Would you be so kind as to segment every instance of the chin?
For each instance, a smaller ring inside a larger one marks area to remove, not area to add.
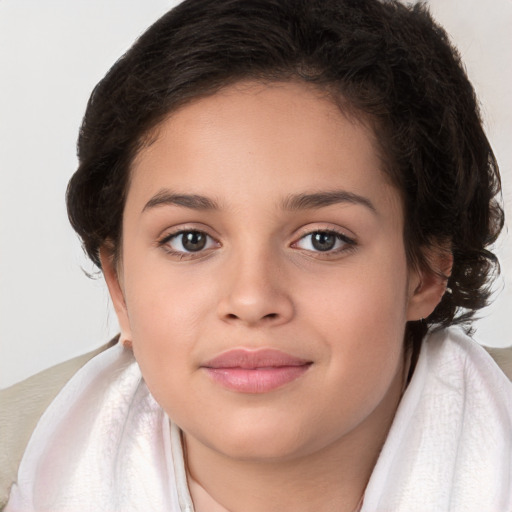
[[[278,419],[254,419],[250,422],[238,420],[219,429],[219,434],[213,438],[205,440],[206,444],[218,452],[230,458],[241,460],[266,462],[279,460],[284,461],[307,455],[322,449],[327,442],[323,443],[323,436],[318,436],[318,431],[314,426],[308,427],[290,417]]]

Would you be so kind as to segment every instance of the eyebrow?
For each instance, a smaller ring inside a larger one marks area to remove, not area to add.
[[[288,196],[282,203],[282,209],[292,211],[312,209],[318,209],[341,203],[358,204],[367,208],[372,212],[376,214],[377,210],[371,201],[367,198],[354,193],[342,190],[331,191],[312,193],[302,193]],[[151,198],[145,205],[142,212],[161,206],[179,206],[196,210],[220,210],[219,206],[216,201],[208,197],[196,194],[177,194],[165,189],[160,191]]]
[[[283,208],[287,210],[292,210],[317,209],[341,203],[348,203],[361,205],[369,209],[372,213],[377,214],[377,210],[371,201],[367,198],[354,193],[343,190],[330,191],[307,194],[303,193],[289,196],[283,201]]]
[[[219,208],[218,204],[213,200],[205,196],[194,194],[179,194],[166,190],[161,190],[146,203],[142,211],[143,212],[150,209],[161,206],[178,206],[198,210],[218,210]]]

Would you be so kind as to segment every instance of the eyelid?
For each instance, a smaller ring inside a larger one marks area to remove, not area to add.
[[[213,239],[218,241],[219,236],[216,231],[209,226],[201,222],[185,222],[172,226],[168,226],[160,231],[160,234],[156,234],[156,244],[160,245],[160,243],[164,242],[169,239],[181,233],[188,232],[196,232],[203,233]]]
[[[356,237],[352,235],[348,235],[346,230],[337,227],[329,226],[314,226],[316,227],[306,226],[300,230],[299,234],[295,239],[295,240],[290,246],[299,250],[322,256],[327,257],[347,252],[347,251],[356,249],[358,243]],[[334,235],[339,240],[343,241],[343,247],[332,249],[324,251],[311,249],[302,248],[298,246],[299,242],[307,237],[315,234],[316,233],[326,233]]]
[[[295,240],[298,240],[303,237],[315,233],[320,232],[324,232],[336,234],[345,239],[352,242],[357,243],[357,236],[350,230],[346,228],[339,226],[327,223],[323,223],[311,223],[303,226],[296,231]]]
[[[176,256],[183,259],[197,258],[204,255],[216,247],[205,247],[197,251],[182,251],[174,249],[168,245],[170,241],[186,233],[199,233],[205,235],[209,240],[214,242],[215,246],[220,247],[220,243],[215,236],[209,233],[207,229],[196,227],[182,225],[173,229],[166,230],[164,235],[160,236],[156,241],[156,245],[168,254]]]

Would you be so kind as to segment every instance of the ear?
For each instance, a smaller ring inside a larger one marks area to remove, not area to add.
[[[113,250],[105,244],[100,249],[99,254],[103,273],[118,320],[121,332],[120,339],[123,345],[131,347],[132,343],[132,335],[124,294],[118,274],[118,270],[115,264]]]
[[[410,273],[409,282],[409,299],[407,313],[407,321],[413,321],[420,320],[429,316],[440,302],[447,289],[447,282],[450,275],[453,263],[453,256],[450,250],[440,247],[433,247],[426,249],[425,258],[428,264],[428,268],[422,269],[412,269]]]

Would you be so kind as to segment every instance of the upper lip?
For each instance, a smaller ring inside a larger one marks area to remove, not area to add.
[[[240,348],[242,349],[232,349],[222,353],[203,364],[202,367],[216,369],[227,368],[255,369],[260,368],[275,368],[289,366],[300,366],[310,364],[312,362],[275,349],[263,349],[253,350]]]

